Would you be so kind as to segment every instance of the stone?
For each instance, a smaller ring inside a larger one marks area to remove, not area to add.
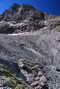
[[[32,87],[33,85],[33,87],[38,85],[39,83],[39,81],[34,81],[31,85]]]
[[[19,67],[22,68],[24,66],[23,62],[18,62]]]
[[[30,84],[33,80],[33,75],[31,74],[29,74],[25,77],[27,77],[27,80]]]
[[[33,79],[37,81],[41,78],[37,76],[38,77],[36,77]]]
[[[38,74],[38,76],[42,76],[43,75],[42,71],[39,71]]]
[[[40,89],[42,88],[38,85],[38,86],[34,88],[36,89]]]
[[[40,77],[40,81],[44,83],[48,82],[47,81],[46,77],[44,75]]]
[[[41,81],[40,84],[42,86],[46,85]]]

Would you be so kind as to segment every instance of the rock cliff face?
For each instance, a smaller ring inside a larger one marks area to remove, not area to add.
[[[1,20],[0,26],[1,24],[0,29],[3,29],[1,30],[3,31],[0,30],[0,33],[15,33],[19,32],[32,31],[37,30],[44,27],[44,21],[43,23],[44,17],[44,15],[41,11],[41,13],[36,10],[31,6],[27,5],[20,5],[14,4],[10,9],[5,11],[0,17],[0,22]]]
[[[55,27],[55,26],[60,24],[60,22],[59,24],[60,20],[59,20],[56,21],[55,17],[56,19],[56,16],[50,16],[41,12],[37,11],[36,9],[29,5],[20,5],[14,4],[12,7],[7,10],[1,15],[0,16],[0,33],[6,33],[4,34],[9,33],[13,33],[26,32],[27,31],[28,32],[40,30],[40,29],[45,27],[47,24],[47,26],[51,26],[51,28]],[[52,19],[52,21],[49,20]],[[59,17],[57,18],[59,19]],[[55,19],[55,22],[54,20]]]
[[[1,76],[4,72],[6,76],[7,72],[9,74],[9,78],[13,77],[14,78],[9,81],[9,84],[7,80],[6,83],[8,85],[12,85],[9,87],[15,87],[13,88],[19,89],[18,86],[20,87],[21,81],[22,80],[18,78],[22,78],[27,86],[31,89],[35,88],[36,89],[59,89],[60,87],[60,17],[58,16],[53,16],[45,14],[41,12],[39,12],[31,6],[27,5],[20,5],[14,4],[12,7],[7,10],[1,15],[0,16],[0,70]],[[40,78],[38,75],[38,73],[42,73]],[[20,60],[27,62],[25,63],[25,64],[20,61]],[[12,84],[11,81],[13,81],[14,79],[13,85],[10,84]],[[35,76],[34,73],[36,73],[37,71],[37,75]],[[30,82],[32,77],[33,78],[35,79],[32,79],[32,82]],[[26,66],[22,67],[20,67],[24,65]],[[34,71],[33,70],[33,68],[35,68]],[[28,80],[29,82],[25,81]],[[8,71],[5,71],[6,69]],[[33,77],[34,74],[35,77]],[[21,89],[26,89],[24,88],[23,88]],[[28,62],[25,61],[30,61]],[[33,67],[31,66],[34,65]],[[28,72],[26,71],[29,70]],[[15,82],[17,81],[18,83]],[[3,69],[1,69],[2,67]],[[5,70],[3,70],[4,68]],[[33,72],[31,72],[32,70]],[[29,63],[31,64],[28,64]],[[36,79],[38,80],[35,80]]]

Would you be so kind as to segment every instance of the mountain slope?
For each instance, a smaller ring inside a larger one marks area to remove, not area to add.
[[[12,73],[13,74],[13,80],[15,79],[13,86],[14,85],[16,87],[16,81],[18,82],[17,86],[21,87],[20,86],[21,82],[21,77],[24,81],[26,85],[26,78],[29,82],[27,83],[29,83],[28,85],[31,83],[35,84],[35,89],[38,89],[38,88],[36,88],[36,85],[38,85],[39,88],[44,89],[59,89],[60,87],[60,17],[58,16],[56,16],[48,15],[38,11],[31,6],[27,5],[20,5],[14,4],[12,7],[7,10],[1,15],[0,16],[0,74],[5,72],[6,75],[6,73],[10,74]],[[35,79],[32,83],[31,80],[33,78],[35,78],[36,77],[38,77],[38,78],[37,83]],[[20,61],[23,60],[27,63],[25,65]],[[10,81],[9,80],[9,84],[7,80],[7,84],[11,85],[10,84],[10,83],[13,84]],[[35,75],[36,73],[36,72],[38,73],[39,71],[39,75]],[[3,69],[1,71],[1,68],[5,68]],[[48,81],[48,86],[46,85],[47,83]],[[12,72],[10,73],[8,73],[9,72],[7,71]],[[34,77],[32,77],[34,73]],[[30,61],[28,62],[25,61]],[[37,76],[42,76],[40,77]],[[33,70],[32,68],[33,66]],[[34,69],[35,67],[35,71]],[[38,69],[36,69],[37,67]],[[4,70],[8,70],[6,71]],[[27,73],[27,77],[26,75]],[[11,77],[11,75],[9,76]],[[11,80],[11,78],[9,79]],[[42,84],[41,82],[42,80]],[[31,87],[29,88],[31,89]],[[38,70],[38,72],[37,71]]]

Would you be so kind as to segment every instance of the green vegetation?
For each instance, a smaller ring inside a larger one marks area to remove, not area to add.
[[[2,68],[0,66],[0,73],[4,74],[2,75],[5,76],[4,78],[7,85],[10,86],[11,86],[12,89],[25,89],[27,86],[29,89],[33,89],[27,82],[26,84],[26,80],[25,82],[22,78],[15,76],[15,74],[13,74],[7,70],[8,69]]]
[[[60,25],[58,26],[53,30],[59,32],[60,32]]]

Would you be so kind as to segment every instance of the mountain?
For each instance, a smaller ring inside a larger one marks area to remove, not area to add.
[[[38,21],[44,19],[44,14],[37,11],[36,9],[29,5],[23,5],[13,4],[13,6],[7,10],[2,14],[2,19],[6,21],[13,21],[20,22],[26,20],[33,20],[31,21],[35,20],[33,21],[38,20]]]
[[[7,10],[1,15],[0,16],[0,74],[4,75],[8,77],[6,80],[6,84],[14,88],[15,89],[20,89],[16,87],[20,86],[19,87],[23,86],[22,83],[27,85],[29,88],[26,89],[34,89],[32,88],[39,89],[59,89],[60,87],[60,16],[56,16],[48,15],[48,14],[37,11],[36,9],[29,5],[22,5],[14,4],[12,7]],[[30,86],[28,85],[32,85],[32,87]],[[25,89],[27,88],[23,88],[21,89]],[[10,79],[9,81],[7,80]],[[28,79],[28,83],[27,81]],[[32,81],[33,80],[35,81]]]
[[[29,5],[23,5],[13,4],[15,5],[11,6],[12,7],[8,9],[1,15],[0,16],[0,33],[8,34],[15,33],[24,32],[28,32],[40,30],[40,29],[45,27],[47,25],[48,26],[48,24],[46,24],[46,22],[49,23],[46,21],[49,19],[55,18],[57,16],[50,16],[41,12],[37,11],[36,9]],[[55,23],[55,25],[60,22],[58,21]],[[50,26],[51,21],[49,24]]]
[[[22,5],[14,4],[14,5],[3,13],[0,17],[0,22],[1,20],[0,26],[1,24],[0,28],[0,33],[13,33],[22,32],[29,31],[27,32],[31,31],[34,31],[44,27],[44,21],[43,23],[44,18],[44,14],[41,12],[42,13],[39,12],[31,6],[29,5]],[[4,30],[1,31],[2,28]]]

